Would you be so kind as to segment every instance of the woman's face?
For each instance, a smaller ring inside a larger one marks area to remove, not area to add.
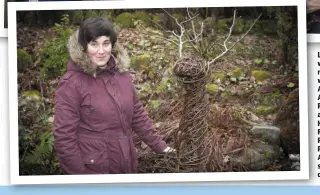
[[[107,63],[109,60],[111,56],[112,45],[109,37],[105,36],[100,36],[102,37],[99,37],[93,41],[91,41],[88,45],[87,53],[92,62],[101,68],[105,68],[107,67]]]

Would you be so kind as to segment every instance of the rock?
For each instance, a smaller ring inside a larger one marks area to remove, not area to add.
[[[255,122],[260,121],[260,118],[253,113],[251,112],[249,112],[249,113],[251,117],[251,121]]]
[[[250,131],[249,129],[249,134],[256,138],[269,143],[271,144],[275,144],[279,145],[280,143],[280,130],[279,128],[275,126],[264,125],[260,125],[258,126],[254,126]]]
[[[290,168],[291,168],[292,171],[300,171],[300,154],[289,154],[289,158],[291,162],[292,163]]]
[[[51,123],[55,122],[54,121],[54,116],[52,116],[48,118],[48,122]]]
[[[294,171],[300,171],[300,162],[294,162],[291,167],[291,170]]]
[[[26,91],[23,95],[19,97],[19,124],[24,124],[25,126],[29,126],[33,124],[36,120],[42,107],[40,95],[35,91]]]
[[[271,145],[267,143],[259,141],[255,141],[257,142],[252,143],[249,147],[238,156],[234,157],[230,160],[238,162],[242,164],[248,169],[250,169],[247,171],[259,171],[263,170],[273,163],[276,158],[278,158],[280,150],[278,146]]]
[[[289,159],[292,161],[300,161],[300,154],[289,154]]]

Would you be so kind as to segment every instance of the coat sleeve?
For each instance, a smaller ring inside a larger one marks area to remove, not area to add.
[[[81,100],[78,89],[78,85],[74,82],[68,79],[62,79],[57,87],[55,91],[54,108],[54,127],[53,131],[55,146],[55,150],[60,163],[61,168],[68,174],[81,174],[84,169],[84,164],[82,163],[79,148],[77,142],[77,137],[76,133],[78,124],[80,119],[79,110],[80,100]]]
[[[133,110],[132,127],[133,131],[137,133],[141,140],[147,144],[152,150],[158,153],[160,153],[164,151],[164,150],[167,146],[160,135],[154,130],[152,121],[148,116],[147,112],[144,109],[143,105],[138,96],[137,90],[135,89],[130,76],[130,80],[133,92],[133,96],[134,106]]]

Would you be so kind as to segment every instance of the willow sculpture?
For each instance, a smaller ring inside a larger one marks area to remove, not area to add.
[[[207,117],[209,112],[209,101],[205,94],[206,77],[207,73],[206,64],[201,60],[189,58],[182,58],[177,61],[174,67],[174,74],[180,78],[184,86],[185,91],[183,113],[179,127],[174,134],[174,145],[177,150],[177,155],[176,172],[190,171],[195,172],[201,171],[201,172],[206,170],[206,165],[210,156],[210,147],[211,149],[210,135],[208,131]]]
[[[227,152],[240,151],[239,148],[244,149],[245,135],[243,132],[235,131],[232,126],[233,121],[231,119],[232,111],[227,109],[220,109],[213,113],[210,110],[210,103],[206,94],[206,90],[205,86],[207,82],[209,71],[207,63],[199,59],[187,57],[176,61],[173,72],[181,81],[185,91],[183,103],[183,110],[181,119],[178,128],[172,130],[171,134],[173,138],[172,144],[177,151],[173,154],[165,154],[161,155],[152,153],[150,150],[140,155],[140,172],[171,172],[175,173],[182,172],[209,172],[240,171],[245,169],[239,162],[226,160]],[[212,124],[212,120],[219,120],[216,125]],[[221,121],[228,122],[224,126],[221,125]]]

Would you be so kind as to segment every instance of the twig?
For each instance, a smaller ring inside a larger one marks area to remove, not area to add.
[[[194,28],[194,23],[195,22],[191,21],[192,28],[194,36],[195,37],[196,37],[195,26]],[[189,18],[191,18],[188,7],[187,10],[187,11]]]
[[[233,154],[241,151],[245,148],[243,147],[239,148],[238,148],[229,152],[224,153],[224,155]]]
[[[257,19],[255,19],[255,21],[253,23],[243,36],[239,39],[229,48],[227,46],[227,42],[231,35],[232,31],[234,27],[235,21],[236,11],[234,11],[234,15],[233,22],[232,26],[230,28],[229,33],[223,45],[225,49],[226,50],[222,52],[222,53],[212,60],[208,62],[208,66],[210,66],[216,62],[216,61],[227,53],[237,44],[246,37],[249,32],[250,32],[252,28],[259,19],[260,18],[262,14],[261,13]]]
[[[178,46],[180,45],[175,41],[170,39],[164,38],[158,35],[157,37],[163,40],[165,40],[169,42],[173,43]]]
[[[42,85],[41,78],[39,78],[40,88],[40,90],[42,98],[42,103],[44,111],[46,111],[44,99],[43,90]]]
[[[196,36],[194,25],[193,26],[194,31],[194,35],[193,39],[188,38],[188,39],[184,41],[183,38],[186,31],[185,27],[182,25],[185,23],[191,21],[193,25],[193,20],[197,17],[198,17],[199,14],[196,15],[192,17],[190,15],[188,10],[188,14],[189,18],[186,20],[179,23],[178,19],[173,16],[168,12],[164,9],[161,9],[172,18],[173,18],[176,23],[180,28],[180,34],[178,34],[173,31],[170,32],[177,37],[179,41],[177,42],[179,54],[180,59],[182,56],[183,44],[187,42],[189,42],[196,41],[198,38],[203,32],[203,24],[202,22],[201,28],[201,32],[197,35]],[[167,41],[169,41],[168,39]]]

